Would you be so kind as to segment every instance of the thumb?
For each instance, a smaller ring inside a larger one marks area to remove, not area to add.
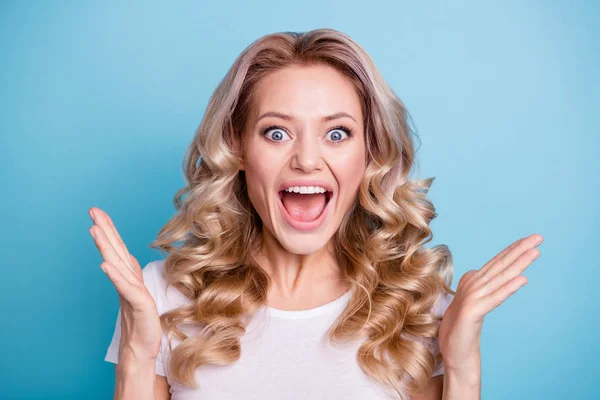
[[[129,254],[130,261],[132,262],[132,263],[136,268],[141,270],[140,264],[139,263],[135,257],[131,254]]]

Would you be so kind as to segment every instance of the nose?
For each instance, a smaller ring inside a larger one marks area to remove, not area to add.
[[[324,161],[322,157],[320,144],[318,139],[313,137],[309,138],[303,137],[297,140],[295,144],[293,156],[291,162],[291,167],[296,170],[299,170],[305,173],[309,173],[320,170],[323,168]]]

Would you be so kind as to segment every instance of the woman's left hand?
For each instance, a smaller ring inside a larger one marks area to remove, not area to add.
[[[527,278],[520,274],[540,255],[540,251],[536,248],[543,240],[542,235],[534,234],[525,238],[519,239],[490,260],[480,270],[471,270],[464,274],[460,280],[453,300],[448,307],[443,317],[439,331],[439,343],[445,370],[466,371],[480,364],[480,341],[482,326],[485,315],[497,307],[521,287],[527,283]]]

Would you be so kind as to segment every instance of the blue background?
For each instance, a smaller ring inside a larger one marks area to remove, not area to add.
[[[0,388],[2,399],[112,398],[114,365],[103,361],[113,330],[118,306],[117,292],[99,267],[101,259],[88,232],[88,207],[99,206],[110,213],[131,251],[144,264],[161,256],[147,246],[174,211],[172,197],[183,184],[181,163],[186,148],[202,118],[209,96],[237,56],[250,42],[267,33],[328,27],[346,32],[372,56],[387,81],[408,107],[420,136],[419,177],[436,176],[430,195],[440,216],[432,223],[435,244],[446,243],[453,252],[455,264],[454,288],[465,271],[478,268],[512,241],[535,232],[545,236],[541,256],[525,273],[530,282],[485,318],[482,342],[483,399],[599,399],[599,300],[598,229],[600,94],[600,7],[596,1],[497,1],[362,2],[305,0],[297,2],[263,1],[176,2],[172,5],[145,2],[2,2],[0,6],[0,146],[2,278],[0,282],[1,331]]]

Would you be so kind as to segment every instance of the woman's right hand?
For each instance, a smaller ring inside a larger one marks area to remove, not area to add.
[[[138,261],[128,251],[108,214],[94,206],[88,211],[95,224],[89,230],[104,260],[100,266],[107,275],[114,285],[119,295],[121,316],[121,337],[119,349],[120,356],[126,352],[134,357],[136,361],[154,361],[157,357],[160,349],[162,330],[157,308],[153,298],[144,284],[142,272]]]

